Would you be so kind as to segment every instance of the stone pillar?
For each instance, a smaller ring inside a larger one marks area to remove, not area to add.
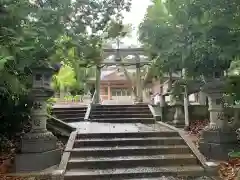
[[[184,106],[184,114],[185,124],[185,128],[186,130],[189,129],[189,122],[190,124],[189,119],[189,99],[187,85],[184,85],[184,92],[183,96]],[[187,79],[187,73],[186,68],[183,68],[182,71],[183,77],[186,81]]]
[[[140,102],[138,103],[142,102],[143,98],[142,100],[142,95],[141,80],[141,76],[140,67],[140,63],[136,63],[136,88],[137,92],[136,90],[137,94],[136,92],[137,96],[137,102]]]
[[[50,88],[50,79],[52,74],[51,69],[44,67],[40,68],[43,72],[39,72],[38,69],[31,69],[37,74],[33,74],[34,79],[32,91],[30,93],[31,97],[33,100],[33,106],[31,112],[32,127],[30,132],[25,134],[22,138],[21,145],[21,154],[16,154],[15,165],[15,171],[19,172],[40,171],[49,167],[56,165],[60,162],[61,158],[61,150],[57,146],[57,138],[50,132],[46,129],[46,125],[48,116],[47,111],[47,100],[55,93]],[[42,70],[46,68],[45,71]]]
[[[182,99],[180,98],[175,98],[174,103],[173,101],[173,105],[175,108],[174,118],[173,123],[175,126],[180,128],[184,127],[185,124],[184,119],[183,104]]]
[[[207,97],[205,93],[201,91],[200,90],[198,97],[199,95],[199,104],[202,105],[206,105],[206,99]]]
[[[102,67],[98,66],[96,68],[96,82],[95,89],[96,93],[95,98],[95,102],[96,104],[100,104],[100,88],[101,74],[101,68]]]
[[[222,95],[223,93],[219,91],[213,91],[208,93],[207,92],[209,104],[210,120],[210,121],[209,125],[203,130],[200,141],[199,146],[200,151],[207,157],[209,157],[213,159],[227,159],[228,157],[228,152],[232,151],[236,146],[237,142],[237,135],[235,131],[230,126],[230,125],[224,115],[224,111],[222,99]]]
[[[160,90],[159,90],[160,92],[159,97],[160,95],[159,99],[160,97],[159,101],[160,107],[162,107],[166,106],[165,96],[163,94],[163,85],[161,79],[159,83],[160,83]]]
[[[170,94],[169,95],[169,105],[174,105],[175,101],[174,95]]]
[[[111,88],[109,83],[108,86],[108,100],[111,100]]]
[[[165,95],[164,97],[161,93],[159,96],[160,100],[159,98],[160,113],[161,119],[162,122],[165,116],[164,111],[165,113],[164,108],[166,106],[165,97]]]
[[[159,96],[160,100],[159,98],[159,103],[160,107],[165,107],[166,106],[165,97],[165,95],[164,97],[161,93]]]
[[[185,128],[186,130],[189,129],[190,122],[189,119],[189,97],[187,91],[187,87],[183,88],[185,89],[184,96],[184,114],[185,124]]]

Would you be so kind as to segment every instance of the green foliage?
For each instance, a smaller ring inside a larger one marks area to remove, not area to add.
[[[58,74],[53,77],[53,81],[52,85],[55,90],[59,92],[61,90],[67,89],[67,88],[69,89],[75,86],[76,82],[75,73],[72,67],[71,67],[67,65],[63,65],[58,73]]]
[[[231,0],[228,2],[229,6],[218,0],[214,0],[210,1],[206,0],[201,1],[197,0],[167,0],[163,2],[160,0],[155,0],[152,6],[149,7],[144,20],[139,28],[140,34],[140,41],[144,43],[150,50],[151,54],[157,54],[159,58],[156,63],[165,72],[173,72],[186,68],[189,75],[195,77],[201,75],[205,76],[210,75],[215,71],[226,70],[229,66],[231,60],[235,57],[239,55],[239,43],[240,39],[239,24],[239,14],[240,2],[235,0]]]
[[[61,0],[52,1],[50,0],[2,0],[0,6],[0,20],[1,24],[0,33],[0,96],[1,114],[0,119],[1,123],[0,132],[0,136],[10,137],[11,131],[17,131],[17,129],[12,127],[20,127],[22,122],[30,119],[25,117],[26,113],[29,117],[29,110],[31,103],[26,107],[22,105],[31,87],[31,72],[30,65],[44,60],[54,62],[63,62],[73,68],[74,74],[68,74],[70,82],[61,79],[60,84],[64,84],[64,86],[72,86],[74,80],[79,81],[84,70],[80,67],[85,67],[91,64],[93,65],[100,61],[101,48],[103,40],[103,32],[106,32],[113,18],[118,13],[117,9],[122,10],[129,10],[130,0],[115,0],[97,1],[93,0],[83,1]],[[57,82],[55,85],[58,86]]]

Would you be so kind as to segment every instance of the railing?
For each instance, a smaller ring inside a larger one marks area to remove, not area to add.
[[[96,94],[97,96],[96,89],[91,99],[91,101],[88,105],[87,111],[86,112],[84,118],[85,121],[89,120],[90,115],[91,111],[93,105],[96,104],[96,96],[97,98]]]
[[[48,114],[47,126],[50,130],[51,130],[51,129],[57,133],[58,133],[64,136],[69,136],[71,132],[75,131],[77,129],[60,120],[53,116],[49,115]]]

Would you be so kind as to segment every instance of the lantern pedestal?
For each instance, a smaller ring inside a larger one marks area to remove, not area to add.
[[[15,172],[22,172],[41,171],[55,165],[59,164],[61,157],[61,149],[57,145],[57,139],[52,133],[47,130],[46,125],[48,117],[47,108],[47,100],[55,93],[50,87],[50,83],[53,72],[51,68],[46,66],[40,66],[42,67],[35,68],[33,72],[33,87],[30,95],[33,100],[33,106],[31,112],[31,122],[32,124],[31,131],[27,133],[22,137],[21,146],[21,150],[20,154],[17,154],[15,158]]]
[[[61,150],[57,146],[57,138],[50,132],[46,129],[47,115],[47,105],[46,101],[52,94],[51,90],[42,89],[33,89],[31,94],[34,99],[33,109],[31,113],[32,123],[32,127],[30,132],[25,134],[22,139],[21,144],[21,154],[16,154],[15,164],[15,168],[16,172],[20,172],[39,171],[46,169],[59,163],[61,159]]]
[[[209,105],[210,119],[210,123],[202,132],[202,133],[199,144],[199,150],[207,157],[213,159],[224,160],[228,159],[228,153],[235,149],[238,149],[237,144],[237,135],[234,129],[231,128],[229,123],[227,119],[225,118],[223,105],[222,96],[224,92],[224,81],[223,81],[216,79],[211,81],[204,86],[203,85],[202,91],[206,93],[208,97]]]
[[[173,121],[173,125],[178,128],[183,128],[185,125],[184,117],[183,104],[182,100],[179,96],[178,98],[174,98],[174,102],[173,100],[172,104],[175,108],[174,118]]]

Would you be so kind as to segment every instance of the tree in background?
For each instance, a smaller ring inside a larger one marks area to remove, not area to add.
[[[72,89],[75,85],[77,81],[76,82],[75,73],[73,69],[73,68],[67,65],[63,65],[58,73],[59,74],[54,75],[52,85],[55,91],[60,93],[60,98],[63,92],[63,96],[66,90],[68,90]]]
[[[179,71],[185,68],[189,79],[197,79],[201,77],[213,77],[213,73],[218,73],[228,69],[232,61],[237,57],[239,57],[239,43],[240,39],[239,22],[239,14],[240,2],[235,0],[229,0],[229,6],[226,6],[223,2],[216,0],[209,1],[205,0],[203,1],[195,0],[191,1],[187,0],[168,0],[164,1],[158,0],[154,0],[152,5],[148,8],[147,13],[142,23],[139,28],[139,39],[146,47],[152,55],[156,58],[155,64],[160,67],[162,72],[174,72]]]
[[[11,128],[19,126],[21,130],[20,124],[25,120],[29,119],[28,113],[31,106],[31,101],[26,97],[31,86],[30,79],[31,72],[30,65],[42,61],[47,61],[57,63],[62,61],[66,64],[76,64],[71,66],[74,70],[78,68],[77,64],[85,68],[90,64],[96,63],[99,59],[101,51],[102,42],[104,38],[102,34],[109,29],[109,26],[118,12],[118,10],[129,10],[130,0],[115,0],[97,1],[93,0],[85,1],[59,0],[55,1],[47,0],[23,0],[19,1],[13,0],[2,0],[0,7],[0,20],[1,24],[0,33],[0,90],[0,103],[1,115],[0,138],[5,137],[10,138],[12,131],[14,135],[18,128]],[[86,70],[82,69],[74,71],[81,72]],[[59,51],[63,59],[59,58]],[[79,81],[80,76],[76,75]],[[0,144],[5,145],[2,141]]]

